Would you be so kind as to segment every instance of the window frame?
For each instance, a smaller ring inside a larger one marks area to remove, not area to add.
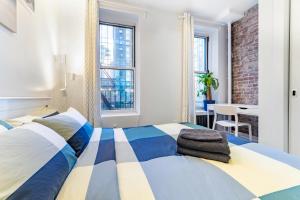
[[[101,25],[105,25],[123,28],[127,28],[132,29],[132,43],[133,41],[132,48],[132,65],[131,67],[127,66],[128,67],[121,66],[123,67],[117,66],[105,66],[101,65],[100,58],[99,56],[99,58],[99,72],[100,74],[102,69],[121,70],[132,70],[133,72],[133,89],[134,97],[133,108],[126,109],[112,110],[102,110],[102,107],[101,110],[101,115],[118,115],[123,113],[126,114],[136,113],[137,111],[137,89],[136,80],[137,82],[136,73],[136,26],[117,23],[113,23],[100,20],[99,23],[99,30],[100,32],[100,27]],[[100,107],[102,106],[102,99],[100,95]],[[100,93],[101,95],[101,80],[100,82]],[[100,33],[99,35],[99,46],[100,44]],[[100,47],[99,49],[99,54],[100,56]]]
[[[194,34],[194,38],[202,38],[206,40],[205,45],[205,51],[204,51],[206,55],[205,56],[205,71],[199,71],[195,70],[194,65],[193,68],[193,76],[195,77],[197,75],[205,74],[209,73],[209,61],[208,63],[209,59],[209,36],[205,36],[200,34]],[[197,96],[195,93],[195,107],[197,111]],[[196,89],[195,92],[197,92]]]
[[[205,36],[198,34],[194,34],[194,38],[202,38],[206,40],[205,51],[206,55],[205,56],[205,71],[198,71],[194,69],[193,70],[194,73],[199,74],[205,74],[209,72],[209,61],[208,63],[209,57],[209,36]]]

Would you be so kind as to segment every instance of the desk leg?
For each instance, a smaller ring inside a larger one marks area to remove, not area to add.
[[[207,112],[207,128],[210,128],[210,119],[209,110],[205,111]]]

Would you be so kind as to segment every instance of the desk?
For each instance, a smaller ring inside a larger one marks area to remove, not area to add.
[[[231,106],[237,107],[237,113],[241,115],[260,116],[259,115],[259,107],[257,105],[253,105],[237,104],[209,104],[208,107],[208,109],[206,113],[207,115],[207,123],[209,128],[209,119],[210,111],[214,111],[214,105]],[[247,108],[245,109],[240,109],[242,108]]]

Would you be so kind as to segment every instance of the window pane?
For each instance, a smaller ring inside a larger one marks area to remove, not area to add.
[[[207,50],[206,46],[207,40],[207,38],[199,37],[195,37],[194,40],[194,70],[197,71],[205,72],[207,69]]]
[[[100,24],[100,62],[101,66],[126,67],[133,67],[133,36],[134,28],[128,28],[110,25]]]
[[[198,79],[199,79],[197,74],[195,74],[195,89],[196,95],[195,93],[196,97],[195,103],[196,105],[196,110],[201,110],[203,107],[203,101],[205,98],[205,96],[200,93],[200,90],[203,89],[203,85],[199,83],[198,84]],[[198,95],[199,93],[199,97]]]
[[[117,110],[134,109],[134,70],[125,70],[105,69],[101,69],[100,75],[101,87],[101,106],[102,110]]]

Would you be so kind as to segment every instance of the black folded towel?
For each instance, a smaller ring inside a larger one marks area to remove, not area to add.
[[[185,148],[178,146],[177,148],[177,152],[184,155],[192,156],[206,159],[218,161],[225,163],[228,163],[231,157],[228,155],[223,154],[213,153],[206,152],[193,150]]]
[[[177,140],[177,144],[182,147],[188,149],[199,151],[201,151],[213,153],[219,153],[223,154],[228,155],[230,154],[230,150],[227,139],[227,134],[224,132],[219,132],[221,133],[217,133],[221,136],[221,142],[200,142],[200,141],[185,139],[180,134]]]
[[[179,137],[190,140],[205,142],[222,142],[222,137],[219,133],[218,131],[207,129],[182,129],[180,132]]]

